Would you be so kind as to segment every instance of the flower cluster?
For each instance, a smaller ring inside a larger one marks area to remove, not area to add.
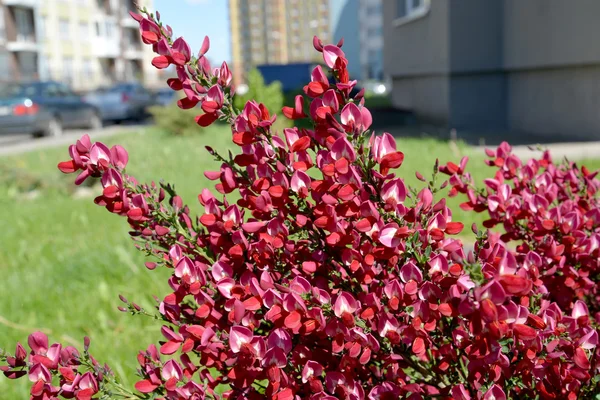
[[[41,332],[35,332],[28,337],[29,355],[21,343],[17,344],[14,356],[8,356],[0,354],[0,360],[4,361],[6,365],[0,366],[0,370],[10,379],[16,379],[26,375],[32,383],[30,394],[32,400],[42,400],[57,399],[59,395],[63,398],[68,399],[87,400],[95,397],[105,385],[112,383],[112,389],[104,391],[107,395],[123,393],[111,370],[108,366],[100,366],[97,362],[88,352],[90,341],[86,337],[84,341],[84,353],[80,354],[78,350],[71,346],[63,347],[60,343],[49,344],[47,336]]]
[[[451,196],[462,192],[468,200],[460,206],[465,210],[488,213],[489,217],[483,224],[488,228],[500,227],[502,241],[516,243],[515,257],[521,263],[532,253],[539,259],[540,277],[547,291],[548,298],[556,302],[562,309],[571,310],[579,299],[587,302],[597,321],[600,316],[600,291],[597,285],[600,279],[600,182],[596,177],[598,172],[590,172],[584,167],[580,168],[573,162],[554,163],[547,151],[538,159],[529,159],[525,163],[512,153],[510,145],[503,143],[495,150],[486,151],[488,157],[487,164],[496,169],[493,178],[484,180],[484,189],[478,189],[469,173],[465,171],[467,162],[466,157],[458,166],[450,162],[441,169],[450,176]]]
[[[233,109],[231,75],[226,64],[212,70],[207,60],[208,39],[195,58],[183,38],[173,39],[171,29],[162,25],[158,14],[135,15],[143,39],[158,55],[152,62],[158,69],[174,64],[179,78],[169,80],[170,87],[182,93],[180,108],[200,107],[199,125],[206,126],[218,119],[229,123],[238,152],[226,158],[210,147],[207,151],[221,163],[219,170],[204,172],[215,184],[216,194],[205,188],[198,197],[205,213],[194,218],[170,185],[140,184],[126,172],[127,152],[118,145],[110,149],[85,137],[69,148],[71,160],[58,164],[63,173],[79,172],[76,183],[99,177],[104,191],[94,202],[127,219],[137,247],[153,258],[146,267],[170,269],[169,292],[158,301],[156,318],[162,321],[160,345],[151,344],[138,355],[140,379],[130,395],[113,381],[101,386],[103,376],[90,374],[85,382],[101,395],[112,389],[113,397],[175,399],[371,400],[439,398],[474,399],[540,398],[545,399],[573,398],[596,394],[600,368],[597,330],[587,296],[566,307],[550,293],[548,259],[560,266],[558,242],[543,248],[521,246],[516,252],[505,245],[507,237],[480,233],[474,250],[469,251],[457,237],[464,225],[453,220],[445,199],[434,198],[449,182],[437,183],[437,164],[431,182],[419,190],[410,188],[395,173],[405,158],[390,133],[376,137],[370,129],[372,118],[361,92],[351,98],[356,81],[350,81],[342,42],[332,46],[314,38],[314,49],[322,54],[324,66],[317,66],[294,105],[281,110],[288,119],[310,119],[313,129],[289,128],[280,133],[273,131],[274,112],[251,100],[241,111]],[[555,195],[560,210],[543,215],[542,221],[556,217],[559,231],[570,220],[575,259],[590,266],[598,249],[598,237],[579,233],[581,224],[597,229],[597,214],[586,215],[581,204],[567,204],[569,199]],[[453,192],[470,193],[472,209],[483,210],[491,199],[470,189],[464,163],[439,168],[449,174]],[[33,357],[27,360],[18,346],[16,357],[5,357],[7,377],[16,379],[26,369],[45,385],[51,383]],[[526,199],[534,226],[541,208],[536,192]],[[149,313],[123,297],[122,312]],[[49,396],[71,398],[78,395],[63,385]],[[559,174],[563,182],[578,180],[573,165]],[[507,177],[503,168],[494,187],[502,192]],[[506,161],[508,173],[515,173],[519,166]],[[502,210],[509,209],[508,198],[501,194]],[[521,227],[506,231],[517,240]],[[550,164],[538,165],[531,177]],[[543,183],[543,193],[556,193]],[[585,184],[595,188],[591,174]],[[591,204],[592,190],[585,199]]]

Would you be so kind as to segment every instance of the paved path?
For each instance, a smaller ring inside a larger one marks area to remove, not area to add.
[[[578,142],[576,143],[558,143],[542,145],[542,149],[548,149],[553,159],[557,161],[566,157],[568,160],[575,161],[586,159],[600,158],[600,142]],[[513,146],[513,152],[521,158],[530,158],[534,155],[541,155],[542,151],[535,150],[533,151],[527,146]]]
[[[83,135],[87,133],[94,140],[114,135],[120,133],[138,131],[145,125],[112,125],[95,131],[85,130],[65,130],[62,136],[58,137],[47,137],[36,139],[26,136],[20,136],[0,137],[0,156],[5,155],[12,155],[51,147],[64,146],[73,143]]]

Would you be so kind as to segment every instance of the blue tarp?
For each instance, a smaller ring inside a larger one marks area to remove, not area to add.
[[[283,91],[294,91],[304,86],[308,82],[310,81],[310,76],[312,69],[316,64],[312,63],[295,63],[291,64],[263,65],[256,66],[264,78],[266,84],[269,84],[275,81],[281,81]]]

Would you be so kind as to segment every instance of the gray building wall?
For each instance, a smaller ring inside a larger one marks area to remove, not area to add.
[[[569,1],[557,0],[504,0],[504,66],[510,70],[515,69],[595,63],[600,63],[600,47],[597,42],[600,35],[600,1],[594,0],[573,0]]]
[[[394,25],[394,19],[397,14],[395,1],[383,1],[384,31],[384,73],[392,78],[393,91],[392,98],[394,105],[400,108],[421,110],[421,116],[433,121],[442,122],[446,120],[449,113],[449,84],[447,75],[449,70],[448,33],[448,8],[446,2],[440,2],[431,9],[427,17],[431,23],[420,23],[416,21],[398,27]]]
[[[526,131],[546,136],[566,133],[583,138],[600,138],[600,46],[595,44],[600,34],[600,0],[579,0],[575,3],[561,0],[431,0],[431,8],[426,16],[398,26],[394,26],[395,2],[386,2],[384,13],[384,70],[392,76],[393,86],[392,100],[397,107],[412,109],[421,117],[456,128]]]
[[[600,66],[574,66],[561,68],[516,71],[508,73],[508,125],[512,130],[529,132],[545,137],[555,134],[567,134],[577,139],[589,139],[600,140]]]
[[[449,109],[449,79],[444,74],[431,74],[429,75],[416,75],[408,77],[393,77],[392,82],[392,102],[394,106],[403,109],[414,110],[418,110],[419,117],[435,123],[444,124],[448,123]]]
[[[383,1],[384,29],[384,69],[386,73],[395,76],[436,75],[447,73],[449,69],[448,32],[449,28],[448,21],[448,2],[443,1],[434,1],[435,5],[424,19],[413,21],[398,27],[393,24],[396,14],[396,1]]]
[[[600,1],[592,0],[563,1],[559,0],[530,0],[526,2],[515,0],[505,0],[504,14],[504,67],[507,73],[508,103],[507,123],[512,129],[534,133],[544,136],[560,133],[571,135],[575,138],[600,140],[600,46],[597,41],[600,36]]]
[[[480,73],[501,70],[503,61],[503,2],[496,0],[465,0],[453,1],[442,0],[446,5],[449,21],[448,25],[450,72],[454,74],[459,73],[473,72]],[[417,23],[430,24],[426,17],[421,20],[415,21]],[[439,0],[433,0],[432,9],[439,7]]]
[[[472,0],[448,1],[442,0],[448,9],[449,65],[449,115],[446,122],[454,128],[467,128],[474,125],[483,129],[506,129],[506,79],[502,69],[503,61],[503,1],[491,0]],[[427,17],[414,22],[428,24]],[[439,1],[433,0],[432,9],[438,6]]]

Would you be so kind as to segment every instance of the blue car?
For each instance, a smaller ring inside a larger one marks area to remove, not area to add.
[[[81,128],[98,129],[102,127],[102,122],[99,110],[75,94],[65,85],[55,82],[33,82],[29,83],[16,83],[0,86],[0,135],[25,134],[39,136],[60,136],[65,128]]]

